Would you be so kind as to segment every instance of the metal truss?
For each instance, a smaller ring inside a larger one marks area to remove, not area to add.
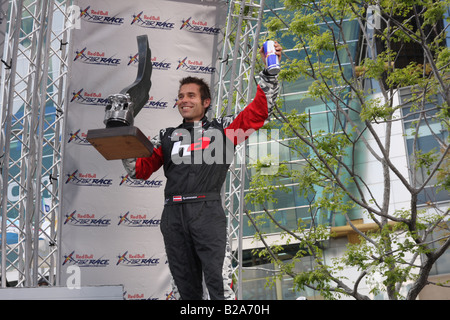
[[[1,286],[32,287],[39,285],[58,285],[58,252],[57,221],[60,205],[60,192],[59,181],[62,157],[61,139],[64,117],[63,107],[65,97],[64,88],[67,71],[67,31],[71,26],[69,22],[71,1],[59,0],[10,0],[9,4],[8,27],[5,39],[5,47],[2,67],[1,98],[2,111],[1,116],[2,129],[0,137],[1,200],[0,204],[1,224]]]
[[[259,35],[261,29],[264,5],[264,0],[257,1],[249,0],[231,0],[230,4],[225,35],[217,94],[217,105],[216,116],[222,116],[226,114],[236,114],[244,108],[253,99],[255,88],[255,63],[257,59],[259,48]],[[228,218],[229,232],[229,242],[232,248],[233,255],[232,260],[233,268],[234,288],[237,299],[242,299],[242,228],[244,209],[244,189],[246,170],[246,142],[237,146],[234,161],[230,168],[224,194],[224,207]]]

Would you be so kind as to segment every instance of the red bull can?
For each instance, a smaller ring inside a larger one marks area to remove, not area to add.
[[[274,41],[270,40],[264,42],[263,46],[264,54],[265,54],[266,66],[267,72],[272,75],[277,75],[280,71],[279,57],[276,55],[275,45],[274,47]]]

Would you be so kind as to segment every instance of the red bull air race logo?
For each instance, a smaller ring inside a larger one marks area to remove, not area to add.
[[[206,74],[214,74],[216,69],[217,68],[210,66],[212,65],[207,65],[202,61],[201,61],[186,57],[178,60],[178,65],[176,69],[177,70],[181,70],[185,71],[189,73]]]
[[[77,103],[85,105],[99,106],[103,106],[104,107],[109,102],[107,98],[104,98],[103,94],[100,92],[89,92],[84,90],[84,88],[79,89],[81,90],[76,90],[72,92],[72,97],[70,101],[71,102]]]
[[[75,253],[75,251],[73,251],[69,254],[64,256],[64,258],[62,263],[63,267],[65,265],[69,266],[70,265],[75,265],[79,267],[105,267],[109,266],[109,259],[105,259],[102,257],[96,257],[92,254],[88,254],[84,253],[83,254]]]
[[[155,109],[165,109],[169,106],[169,102],[163,99],[164,98],[159,99],[155,99],[154,96],[151,96],[148,101],[144,106],[144,108]]]
[[[108,56],[104,51],[100,50],[94,50],[92,51],[87,49],[85,46],[82,50],[75,50],[75,55],[74,62],[79,62],[92,65],[111,66],[119,66],[122,60],[113,56]]]
[[[152,61],[152,68],[155,70],[159,70],[166,71],[172,68],[172,63],[168,62],[164,59],[165,60],[158,60],[157,57],[153,57],[151,61]]]
[[[70,131],[69,136],[69,137],[67,140],[68,145],[70,143],[78,145],[88,146],[90,145],[89,141],[86,140],[87,135],[86,133],[81,131],[81,129],[77,129],[77,130],[73,131],[75,130]]]
[[[142,214],[130,213],[129,211],[124,214],[125,215],[121,215],[120,214],[118,226],[133,227],[159,227],[161,220],[154,217],[152,218],[148,218],[146,214]]]
[[[78,214],[76,210],[71,213],[65,215],[66,219],[65,218],[64,225],[66,225],[84,227],[107,227],[111,225],[111,219],[105,219],[104,216],[99,218],[97,218],[95,214],[83,213],[79,213]]]
[[[127,58],[129,58],[127,65],[128,66],[136,66],[134,65],[138,66],[139,60],[139,54],[137,53],[133,55],[131,55]]]
[[[152,68],[154,70],[158,70],[165,71],[170,70],[172,66],[172,62],[167,62],[166,59],[160,60],[159,61],[156,56],[151,58]],[[128,66],[138,66],[139,60],[139,54],[137,53],[133,55],[129,55],[129,59],[127,65]]]
[[[157,180],[157,178],[150,180],[146,180],[134,179],[130,178],[128,174],[127,175],[123,175],[121,176],[119,186],[134,187],[158,188],[162,187],[164,181],[160,180]]]
[[[175,23],[171,22],[168,20],[162,21],[161,17],[157,15],[145,14],[143,10],[139,14],[131,16],[133,17],[131,24],[131,25],[135,25],[144,28],[146,28],[164,30],[169,30],[169,31],[174,29]]]
[[[182,24],[180,28],[180,30],[184,30],[190,32],[197,33],[214,35],[218,35],[220,32],[220,28],[214,26],[210,26],[209,27],[208,22],[195,19],[191,17],[187,18],[189,19],[182,20]]]
[[[120,26],[124,23],[124,19],[123,17],[119,17],[116,15],[112,15],[108,10],[96,9],[92,9],[90,5],[84,9],[80,8],[80,19],[87,22],[91,23],[95,23],[112,25],[116,25]]]
[[[145,254],[141,253],[132,254],[127,251],[126,252],[118,256],[118,261],[117,259],[116,265],[126,266],[131,267],[139,267],[158,266],[160,262],[160,259],[153,256],[147,258]]]
[[[79,186],[103,187],[109,187],[112,185],[113,181],[112,179],[107,179],[106,176],[101,178],[98,178],[96,173],[81,173],[77,171],[79,170],[75,170],[75,171],[66,175],[67,177],[65,184],[69,184]]]

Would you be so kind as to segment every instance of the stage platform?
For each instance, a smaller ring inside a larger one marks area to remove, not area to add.
[[[107,286],[90,286],[70,289],[66,287],[47,287],[43,286],[34,288],[6,288],[0,289],[0,300],[124,300],[124,291],[122,285],[112,286]]]

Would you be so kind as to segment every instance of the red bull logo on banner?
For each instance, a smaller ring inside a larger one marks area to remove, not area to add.
[[[82,173],[77,171],[79,170],[76,170],[71,173],[66,174],[67,178],[65,182],[65,184],[70,184],[78,186],[104,187],[109,187],[112,185],[113,181],[112,179],[107,179],[106,176],[99,178],[96,173]]]
[[[63,256],[63,260],[62,265],[65,266],[75,265],[79,267],[105,267],[109,266],[109,259],[105,259],[102,257],[96,257],[92,254],[88,254],[84,253],[80,254],[74,252],[76,251],[72,251],[70,254],[66,255]]]
[[[127,251],[126,252],[118,256],[118,259],[116,265],[126,266],[131,267],[141,267],[158,266],[160,262],[160,258],[155,258],[154,256],[148,257],[143,253],[136,253],[134,254]]]
[[[154,217],[153,218],[149,218],[146,214],[142,214],[130,213],[130,210],[123,215],[120,215],[118,224],[119,226],[132,227],[159,227],[160,225],[161,220]]]
[[[77,213],[77,209],[71,213],[65,215],[64,225],[67,225],[83,227],[107,227],[111,225],[111,219],[107,219],[103,216],[99,218],[94,214],[84,213]]]
[[[84,90],[84,88],[80,88],[82,89],[74,91],[72,93],[72,97],[70,101],[71,102],[73,102],[85,105],[91,105],[96,106],[96,105],[104,107],[109,102],[107,98],[105,98],[101,92],[89,92]]]
[[[85,9],[80,8],[80,19],[87,22],[92,23],[104,24],[111,25],[119,25],[117,26],[123,25],[124,21],[124,17],[119,17],[116,15],[114,15],[107,10],[103,9],[93,8],[91,6],[87,6]]]
[[[170,70],[172,66],[172,62],[167,62],[166,59],[162,60],[160,60],[155,56],[151,58],[152,68],[154,70],[160,70],[165,71]],[[137,52],[136,54],[132,54],[128,56],[128,59],[127,66],[135,66],[137,67],[139,63],[139,55]]]
[[[161,180],[157,180],[156,178],[151,180],[146,180],[134,179],[130,178],[128,174],[127,175],[123,175],[121,176],[119,186],[136,187],[137,187],[158,188],[163,186],[163,181]]]
[[[73,144],[87,146],[91,144],[86,140],[87,134],[87,133],[81,131],[79,128],[75,130],[71,130],[69,133],[67,141],[68,144],[71,143]]]
[[[174,291],[170,291],[170,292],[165,294],[166,297],[165,300],[177,300],[176,295],[175,297],[175,293]]]
[[[107,66],[119,66],[122,60],[113,56],[107,56],[105,52],[101,50],[92,50],[94,51],[88,50],[86,47],[81,50],[75,50],[75,57],[73,61],[87,64]]]
[[[158,298],[154,298],[152,297],[146,298],[144,294],[145,293],[134,293],[124,292],[124,299],[127,300],[158,300]]]
[[[190,32],[197,33],[214,35],[218,35],[219,34],[221,29],[217,27],[210,27],[207,22],[190,17],[187,19],[182,20],[182,24],[180,28],[180,30],[184,30]]]
[[[168,20],[162,21],[161,17],[158,15],[147,14],[142,11],[138,14],[136,14],[131,17],[133,18],[130,25],[135,25],[139,27],[146,28],[165,30],[173,30],[175,25],[175,23],[171,22]]]
[[[144,106],[144,108],[155,109],[165,109],[169,106],[169,102],[164,100],[162,98],[158,100],[153,97],[155,96],[151,96],[149,100]]]
[[[127,66],[134,65],[132,66],[136,65],[137,66],[139,62],[139,54],[137,53],[133,55],[131,55],[127,58],[129,59],[127,65]]]
[[[152,68],[155,70],[163,70],[165,71],[171,69],[172,63],[166,61],[165,59],[161,61],[157,60],[157,57],[153,57],[152,60]]]
[[[202,61],[197,60],[193,59],[189,59],[188,57],[184,57],[186,58],[179,59],[178,62],[177,70],[182,70],[190,73],[207,74],[211,74],[215,73],[216,69],[215,67],[211,67],[211,65],[207,65]]]

